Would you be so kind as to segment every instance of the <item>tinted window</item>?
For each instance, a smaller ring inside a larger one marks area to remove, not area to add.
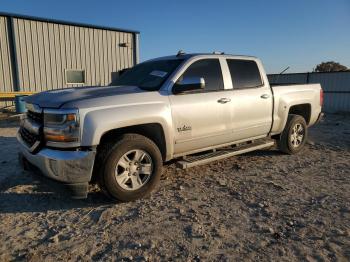
[[[259,70],[255,61],[245,60],[239,60],[229,59],[231,60],[227,60],[228,65],[231,75],[233,87],[234,89],[245,88],[252,88],[257,87],[262,85],[262,82]]]
[[[205,91],[213,91],[220,90],[224,89],[224,88],[221,69],[220,63],[218,59],[204,59],[195,62],[189,66],[185,72],[179,80],[180,80],[184,77],[200,77],[204,78],[205,82]]]
[[[172,60],[157,60],[145,62],[139,64],[127,70],[122,74],[116,80],[111,83],[111,85],[118,85],[137,86],[144,90],[153,91],[159,90],[161,86],[169,76],[179,65],[183,60],[179,59],[174,59]]]

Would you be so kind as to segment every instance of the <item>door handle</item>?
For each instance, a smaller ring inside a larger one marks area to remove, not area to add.
[[[262,100],[263,99],[266,99],[270,97],[268,94],[265,94],[261,95]]]
[[[220,99],[216,102],[223,104],[227,103],[231,101],[231,99],[227,98],[222,98]]]

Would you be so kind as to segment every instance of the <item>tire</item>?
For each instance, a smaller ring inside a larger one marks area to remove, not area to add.
[[[295,154],[299,152],[303,149],[305,144],[307,140],[308,132],[307,125],[305,120],[302,116],[298,115],[290,114],[288,117],[287,122],[283,131],[279,138],[278,143],[279,150],[287,154]]]
[[[117,141],[106,143],[101,151],[100,159],[102,160],[98,182],[101,189],[107,196],[115,200],[126,202],[131,201],[149,196],[152,191],[158,186],[161,177],[163,161],[160,151],[156,144],[151,140],[141,135],[135,134],[124,134],[119,137]],[[138,161],[142,156],[144,152],[142,160]]]

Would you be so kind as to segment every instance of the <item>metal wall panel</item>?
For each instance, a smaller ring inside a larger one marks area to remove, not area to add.
[[[268,75],[269,82],[273,84],[278,83],[283,84],[287,84],[292,83],[299,84],[306,83],[307,79],[307,73],[300,73],[298,74],[278,74]]]
[[[115,31],[62,24],[58,24],[42,21],[27,20],[20,18],[14,18],[14,30],[17,49],[17,60],[19,75],[19,87],[21,91],[41,91],[53,89],[79,86],[108,85],[112,80],[112,74],[120,70],[134,65],[134,33],[119,32]],[[85,70],[85,84],[66,84],[66,70]],[[121,44],[126,44],[123,48]]]
[[[9,45],[9,37],[8,39],[9,31],[7,17],[4,17],[0,16],[0,92],[10,92],[14,90],[13,75],[13,73],[11,65],[11,59]],[[4,102],[0,101],[0,106],[2,107],[12,105],[12,102]]]
[[[309,82],[312,83],[319,83],[321,84],[324,91],[346,91],[350,92],[350,72],[334,72],[330,73],[310,73]]]
[[[343,94],[341,93],[327,93],[325,94],[323,110],[325,112],[333,113],[340,112],[350,112],[350,93]]]
[[[350,112],[350,72],[333,72],[331,73],[314,73],[310,74],[309,81],[311,83],[320,83],[325,93],[324,100],[324,112]]]
[[[48,19],[5,13],[0,12],[0,92],[25,91],[32,91],[36,92],[54,89],[81,86],[108,85],[121,69],[134,66],[138,61],[139,53],[138,46],[139,32],[125,29],[98,26]],[[66,84],[66,73],[69,69],[85,71],[85,84]],[[0,101],[0,107],[13,105],[13,102]]]
[[[314,73],[292,74],[273,75],[269,75],[268,77],[271,83],[284,83],[289,84],[298,83],[302,84],[309,83],[320,83],[324,92],[324,100],[323,111],[331,113],[338,112],[350,112],[350,72],[332,72],[328,73]]]

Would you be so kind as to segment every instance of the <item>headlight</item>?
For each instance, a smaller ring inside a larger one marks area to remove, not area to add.
[[[80,141],[79,115],[77,109],[68,109],[60,110],[44,109],[44,136],[46,141],[49,146],[67,147],[71,147],[78,146]]]

